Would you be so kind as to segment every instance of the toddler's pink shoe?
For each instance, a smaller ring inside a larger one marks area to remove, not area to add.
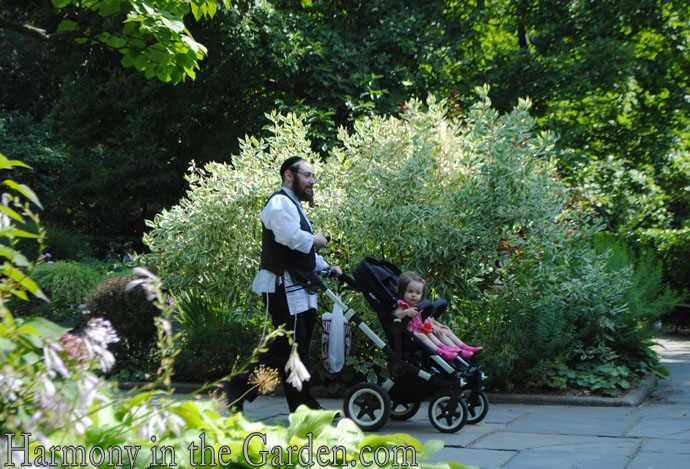
[[[483,349],[481,346],[477,347],[470,346],[466,344],[463,344],[459,347],[462,349],[470,352],[475,353],[482,351]]]
[[[460,354],[462,358],[469,358],[473,356],[474,354],[475,353],[469,350],[465,349],[463,350],[461,350]]]
[[[458,352],[454,350],[454,349],[443,344],[439,344],[437,347],[436,352],[438,354],[447,360],[452,360],[456,358],[458,354]]]

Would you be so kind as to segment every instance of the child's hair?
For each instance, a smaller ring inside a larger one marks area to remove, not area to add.
[[[423,283],[422,300],[425,300],[427,292],[426,287],[426,283],[423,278],[414,272],[406,271],[401,274],[398,279],[398,285],[397,298],[402,299],[408,286],[411,281]]]

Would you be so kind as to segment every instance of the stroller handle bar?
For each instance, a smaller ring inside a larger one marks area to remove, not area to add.
[[[318,272],[318,282],[316,282],[319,287],[325,290],[327,288],[321,279],[321,277],[326,278],[332,278],[335,276],[334,271],[330,267],[326,267],[326,268]],[[339,282],[345,283],[357,289],[357,282],[349,275],[343,272],[338,278]]]

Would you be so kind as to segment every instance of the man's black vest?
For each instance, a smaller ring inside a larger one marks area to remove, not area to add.
[[[280,243],[276,242],[274,233],[265,226],[262,221],[262,248],[260,269],[270,271],[277,275],[282,275],[286,270],[290,275],[291,279],[295,282],[309,287],[314,283],[310,278],[316,267],[316,261],[314,248],[312,247],[308,254],[290,248]],[[282,190],[272,194],[267,203],[274,197],[278,195],[282,195],[288,198],[296,207],[300,217],[300,227],[302,231],[313,233],[308,221],[295,201]]]

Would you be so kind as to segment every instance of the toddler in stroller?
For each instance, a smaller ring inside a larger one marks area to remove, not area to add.
[[[407,420],[416,414],[423,401],[429,401],[428,415],[433,427],[442,432],[456,432],[467,423],[474,424],[483,420],[488,411],[488,398],[484,390],[483,381],[486,377],[481,370],[481,362],[474,357],[464,359],[460,356],[454,357],[450,362],[437,354],[438,346],[429,346],[407,329],[402,320],[390,312],[397,309],[398,280],[401,273],[399,269],[388,262],[365,258],[353,271],[352,277],[344,273],[337,281],[344,282],[363,294],[369,304],[375,311],[382,325],[388,343],[382,340],[354,311],[346,306],[339,297],[322,283],[321,287],[332,300],[343,308],[345,318],[360,330],[387,355],[390,378],[381,384],[368,382],[357,384],[346,394],[344,405],[345,415],[353,420],[365,431],[375,431],[382,427],[389,418],[396,420]],[[444,300],[433,302],[419,302],[416,307],[424,319],[440,314],[447,306]]]
[[[412,272],[404,272],[398,277],[397,306],[393,313],[396,318],[410,318],[407,327],[418,339],[444,358],[448,360],[453,360],[459,355],[464,359],[472,357],[477,352],[481,351],[483,347],[473,347],[466,344],[457,337],[449,327],[436,320],[433,316],[423,317],[423,312],[416,307],[426,299],[426,282],[421,276]],[[440,314],[440,307],[433,308],[433,304],[427,310],[434,314]]]

